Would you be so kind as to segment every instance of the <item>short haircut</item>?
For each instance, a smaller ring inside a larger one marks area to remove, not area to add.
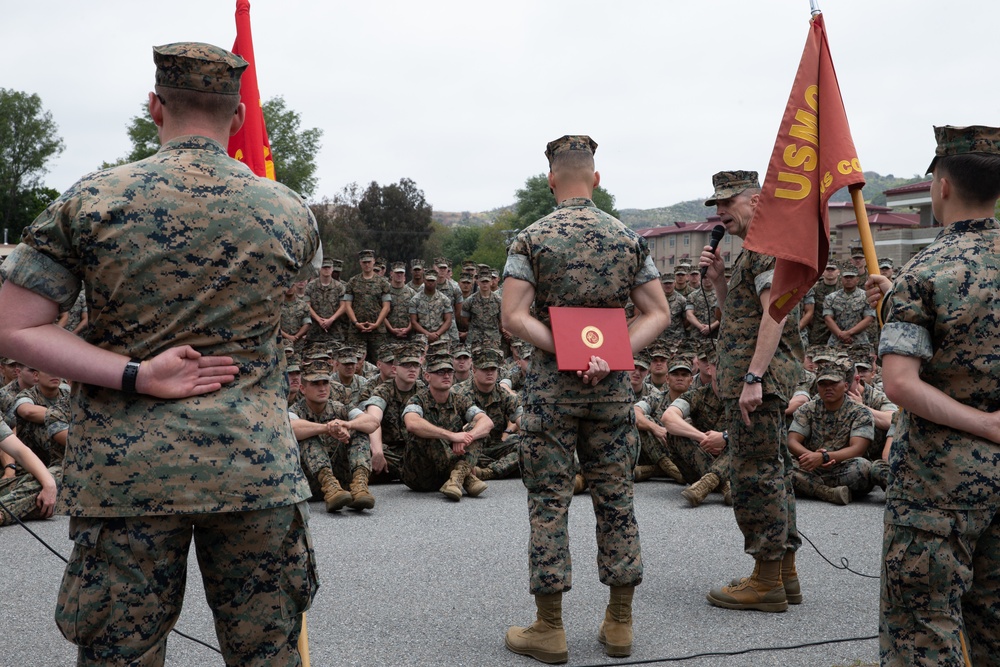
[[[553,158],[550,168],[552,172],[565,173],[571,173],[575,172],[584,173],[588,172],[593,173],[595,169],[594,157],[592,153],[582,150],[569,150],[560,153]]]
[[[234,115],[240,102],[240,96],[196,91],[181,88],[163,87],[156,85],[155,90],[163,104],[172,113],[178,116],[184,116],[189,113],[209,117],[218,122],[224,121]]]
[[[987,204],[995,202],[1000,196],[1000,156],[969,153],[957,155],[939,157],[935,165],[936,173],[946,176],[955,188],[960,199],[974,204]]]

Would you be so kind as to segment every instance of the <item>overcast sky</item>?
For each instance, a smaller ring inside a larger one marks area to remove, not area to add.
[[[763,176],[808,31],[809,0],[618,0],[384,1],[252,0],[251,16],[260,90],[264,99],[280,94],[301,115],[303,126],[323,129],[316,197],[331,196],[351,182],[414,180],[436,210],[481,211],[509,204],[528,176],[546,171],[545,143],[564,134],[589,133],[600,145],[596,157],[604,186],[616,196],[618,208],[653,208],[709,194],[711,173],[724,169],[757,169]],[[995,27],[1000,24],[1000,3],[986,0],[826,0],[820,4],[862,168],[903,177],[923,172],[934,151],[932,124],[1000,124]],[[45,184],[62,191],[83,174],[130,151],[125,128],[154,84],[151,46],[177,41],[205,41],[231,49],[235,36],[235,0],[171,0],[157,3],[134,0],[5,2],[0,33],[7,57],[0,73],[0,87],[36,93],[53,116],[67,149],[52,164]]]

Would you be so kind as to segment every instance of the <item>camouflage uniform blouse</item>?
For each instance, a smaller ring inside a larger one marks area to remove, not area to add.
[[[823,317],[832,316],[834,321],[841,330],[845,331],[855,326],[866,316],[874,317],[875,311],[867,302],[864,291],[860,288],[856,288],[849,294],[842,290],[838,290],[828,295],[824,301],[822,311]],[[852,336],[855,344],[868,344],[869,340],[866,330]],[[827,345],[831,347],[842,347],[846,345],[831,333],[828,338]]]
[[[571,198],[562,202],[554,212],[521,231],[510,246],[504,276],[527,281],[535,287],[534,309],[539,320],[549,326],[549,306],[608,307],[624,308],[633,289],[660,276],[650,256],[645,240],[613,217],[597,208],[589,198]],[[627,371],[613,371],[595,386],[584,385],[575,374],[558,371],[555,355],[537,348],[533,353],[525,384],[524,405],[548,403],[633,402],[634,398]],[[616,257],[617,263],[609,265],[607,257]]]
[[[68,398],[69,390],[64,386],[59,387],[57,396],[53,398],[48,398],[43,395],[37,384],[33,387],[22,391],[16,396],[12,409],[15,414],[14,423],[19,439],[28,447],[42,460],[43,464],[47,466],[51,465],[50,441],[44,423],[36,423],[17,416],[16,411],[18,407],[25,404],[48,408],[52,407]]]
[[[1000,336],[1000,301],[1000,224],[993,218],[954,222],[943,230],[936,240],[910,260],[895,280],[892,292],[886,297],[889,309],[879,348],[880,356],[894,354],[920,358],[920,379],[963,404],[984,411],[995,411],[1000,403],[1000,364],[996,349]],[[925,517],[933,509],[996,509],[1000,495],[1000,445],[926,420],[904,409],[900,416],[889,458],[894,480],[887,491],[887,500],[922,506]],[[893,522],[915,524],[899,514]]]
[[[691,293],[687,298],[686,310],[693,311],[694,315],[700,323],[707,325],[714,323],[718,319],[716,315],[717,301],[717,297],[714,289],[706,289],[703,285]],[[696,329],[690,329],[689,331],[694,338],[704,338]]]
[[[437,403],[431,394],[429,388],[423,388],[415,393],[408,401],[401,414],[414,413],[436,426],[454,433],[461,432],[466,424],[472,422],[483,410],[477,406],[470,396],[453,390],[449,392],[448,399],[443,403]],[[407,438],[417,441],[423,440],[407,432]]]
[[[437,290],[431,297],[422,290],[410,299],[408,307],[409,314],[416,314],[418,323],[429,332],[435,332],[442,326],[446,314],[452,313],[452,322],[454,322],[454,313],[451,299]],[[450,327],[442,334],[442,338],[448,338]]]
[[[677,408],[681,413],[683,419],[690,419],[692,425],[703,432],[711,431],[723,431],[725,422],[725,410],[722,398],[717,396],[711,385],[702,385],[695,389],[689,389],[669,405]]]
[[[466,343],[470,350],[482,346],[488,346],[500,349],[502,342],[500,316],[501,298],[492,292],[485,299],[478,290],[463,302],[462,316],[469,319],[469,328]]]
[[[658,341],[664,344],[670,349],[674,349],[685,339],[686,335],[684,325],[685,320],[684,315],[687,308],[688,300],[676,291],[666,297],[670,313],[670,324],[660,334],[657,338]]]
[[[383,413],[381,425],[383,442],[401,442],[405,440],[407,431],[402,421],[402,412],[410,398],[423,388],[423,384],[419,379],[410,390],[405,392],[399,389],[394,380],[377,386],[372,393],[371,397],[360,407],[365,410],[369,404],[378,407]]]
[[[368,322],[373,323],[377,320],[384,302],[391,302],[390,287],[389,281],[382,276],[375,275],[370,279],[366,279],[360,273],[352,277],[347,283],[342,300],[351,302],[357,320],[361,322]],[[377,331],[384,334],[384,326],[380,325]]]
[[[821,278],[810,290],[803,300],[803,304],[814,304],[813,316],[808,328],[809,345],[826,345],[831,333],[825,322],[823,311],[826,297],[834,292],[840,290],[839,280],[832,285],[827,285]]]
[[[416,292],[405,284],[401,287],[397,288],[390,286],[390,292],[392,299],[390,311],[387,317],[389,324],[395,328],[404,328],[410,325],[409,308],[409,303]]]
[[[776,259],[744,248],[735,262],[724,305],[717,346],[719,359],[717,367],[718,388],[723,399],[738,399],[742,393],[745,377],[755,350],[761,318],[770,316],[763,311],[759,295],[771,286]],[[793,389],[799,377],[799,360],[803,355],[801,338],[795,329],[785,326],[779,344],[763,377],[763,396],[774,395],[786,401],[791,397]]]
[[[282,298],[281,303],[280,328],[285,333],[291,335],[296,334],[303,325],[312,322],[309,310],[310,303],[303,299],[294,298],[290,300]]]
[[[454,391],[467,395],[471,400],[487,414],[493,422],[493,427],[485,443],[488,447],[500,443],[509,422],[514,422],[520,415],[522,411],[518,398],[496,385],[491,393],[485,394],[475,386],[474,380],[470,379],[455,386]]]
[[[849,445],[851,437],[862,437],[872,441],[874,437],[874,422],[870,411],[862,405],[851,400],[846,396],[840,408],[835,411],[827,410],[821,398],[816,396],[795,410],[789,432],[798,433],[804,437],[803,446],[812,451],[817,451],[822,448],[832,451],[844,449]]]
[[[174,346],[189,344],[205,355],[230,355],[241,369],[234,382],[211,394],[179,400],[165,400],[82,384],[73,387],[71,429],[58,510],[80,516],[126,516],[255,510],[291,504],[310,497],[287,414],[284,356],[275,344],[283,293],[316,254],[320,243],[315,221],[304,200],[286,187],[253,174],[246,166],[230,158],[222,145],[205,137],[189,136],[171,140],[151,158],[87,175],[61,196],[24,232],[21,243],[0,269],[5,279],[67,307],[76,299],[82,282],[86,285],[90,323],[82,338],[96,346],[143,360]]]

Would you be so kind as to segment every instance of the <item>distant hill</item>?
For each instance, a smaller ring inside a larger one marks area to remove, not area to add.
[[[628,226],[634,229],[673,225],[676,221],[697,221],[704,220],[706,215],[715,211],[704,206],[704,198],[688,200],[664,207],[648,209],[619,209],[620,219]],[[930,177],[917,175],[908,178],[896,177],[891,174],[883,176],[875,172],[865,172],[866,184],[863,189],[866,202],[884,206],[887,201],[883,191],[926,180]],[[480,226],[490,224],[500,212],[513,208],[513,205],[479,213],[433,211],[433,219],[447,226]],[[835,193],[830,200],[836,202],[850,201],[849,191],[845,188]]]

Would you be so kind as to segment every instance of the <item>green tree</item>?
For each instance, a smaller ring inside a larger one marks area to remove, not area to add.
[[[358,271],[356,259],[357,251],[361,249],[356,232],[361,226],[358,204],[362,192],[356,182],[346,186],[331,199],[325,198],[310,207],[316,217],[324,252],[324,257],[344,259],[343,279],[349,277]]]
[[[515,194],[516,201],[514,211],[517,219],[515,225],[517,229],[522,229],[555,210],[556,204],[555,198],[549,189],[547,174],[540,174],[528,178],[523,188],[517,190]],[[597,207],[618,218],[620,213],[614,208],[615,198],[603,186],[599,186],[594,190],[593,201]]]
[[[398,183],[381,186],[374,180],[360,197],[357,206],[360,222],[357,237],[364,247],[375,251],[376,255],[391,261],[401,261],[422,256],[424,244],[431,235],[432,208],[426,201],[423,193],[411,179],[403,178]]]
[[[47,191],[41,187],[41,178],[47,171],[46,163],[64,150],[64,143],[57,133],[58,129],[50,112],[43,109],[39,95],[0,88],[0,186],[0,217],[10,239],[19,239],[21,230],[45,207],[37,208]]]
[[[263,111],[277,180],[305,197],[312,196],[316,188],[316,156],[320,149],[323,130],[318,128],[301,129],[301,118],[299,113],[287,107],[283,96],[275,96],[263,102]]]
[[[452,261],[453,265],[458,265],[467,258],[470,258],[475,251],[480,241],[481,228],[477,227],[460,226],[451,228],[451,233],[445,240],[443,246],[443,255],[447,258]]]
[[[513,235],[514,226],[517,220],[514,211],[504,211],[498,215],[492,224],[482,228],[477,247],[471,256],[472,260],[478,263],[484,263],[501,271],[506,262],[508,241]]]

